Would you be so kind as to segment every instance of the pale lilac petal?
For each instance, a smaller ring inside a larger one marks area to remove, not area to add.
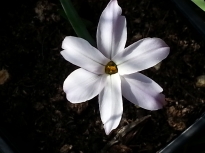
[[[116,55],[119,52],[123,50],[124,50],[126,41],[127,39],[127,35],[126,20],[124,16],[121,16],[122,11],[119,5],[118,4],[117,0],[111,0],[107,6],[102,13],[100,18],[97,30],[97,45],[99,50],[108,58],[112,60],[112,57]]]
[[[158,84],[149,78],[144,75],[140,73],[135,73],[133,74],[121,76],[122,82],[122,93],[125,98],[136,105],[148,110],[157,110],[163,107],[164,104],[165,106],[165,96],[162,94],[161,93],[163,90]]]
[[[111,60],[109,60],[100,52],[95,48],[92,46],[85,40],[81,38],[73,37],[70,36],[65,38],[62,44],[63,51],[61,51],[61,55],[68,61],[73,64],[83,68],[91,72],[98,74],[104,74],[104,65],[105,65]]]
[[[167,57],[170,49],[164,41],[158,38],[146,38],[144,39],[139,41],[126,48],[123,52],[119,52],[113,59],[113,60],[118,66],[118,71],[121,75],[134,73],[151,67],[157,64]]]
[[[107,82],[107,83],[105,86],[105,87],[99,95],[99,107],[100,111],[101,119],[104,125],[105,132],[107,135],[114,129],[119,125],[123,111],[122,99],[121,88],[121,82],[120,77],[118,73],[112,75],[108,75]]]
[[[64,82],[63,87],[63,89],[66,94],[67,100],[73,103],[77,103],[84,102],[91,99],[100,93],[101,91],[104,87],[106,83],[106,79],[107,75],[97,75],[88,71],[84,69],[81,68],[76,70],[69,75]]]

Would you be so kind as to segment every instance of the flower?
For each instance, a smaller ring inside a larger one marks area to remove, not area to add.
[[[64,82],[63,89],[66,94],[67,100],[73,103],[80,103],[91,99],[99,94],[99,106],[101,119],[104,125],[105,133],[108,134],[119,125],[123,111],[122,95],[128,100],[136,105],[148,110],[156,110],[162,108],[165,103],[165,97],[161,93],[163,90],[157,83],[144,75],[137,72],[151,67],[162,61],[169,53],[169,48],[164,41],[158,38],[147,38],[140,40],[125,48],[125,45],[127,37],[126,20],[124,16],[121,16],[122,11],[116,0],[111,0],[101,15],[97,29],[97,49],[92,46],[85,40],[80,38],[69,36],[64,39],[62,45],[63,51],[60,52],[64,58],[71,63],[80,67],[69,75]]]

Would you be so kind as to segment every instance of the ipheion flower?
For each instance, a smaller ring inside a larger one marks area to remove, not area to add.
[[[67,100],[73,103],[77,103],[84,102],[91,99],[99,94],[99,98],[98,99],[101,119],[104,125],[105,133],[108,134],[119,125],[123,111],[122,96],[134,104],[148,110],[156,110],[162,108],[165,103],[165,96],[161,93],[163,90],[158,84],[151,79],[138,72],[151,67],[162,61],[169,53],[169,48],[164,41],[158,38],[145,38],[140,40],[125,48],[127,37],[127,30],[125,17],[121,15],[122,11],[118,4],[117,0],[111,0],[101,15],[97,29],[97,49],[92,46],[84,39],[70,36],[66,37],[63,41],[62,45],[63,51],[61,51],[62,56],[68,61],[73,64],[81,67],[73,72],[65,79],[63,87],[66,94]]]

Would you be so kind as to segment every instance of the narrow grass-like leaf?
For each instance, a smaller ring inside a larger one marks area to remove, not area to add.
[[[194,3],[204,11],[205,11],[205,1],[203,0],[192,0]]]
[[[86,40],[92,45],[96,47],[96,43],[95,42],[90,35],[81,19],[78,14],[74,7],[73,6],[71,1],[69,0],[60,0],[62,6],[66,14],[66,15],[72,26],[77,35],[78,36]]]

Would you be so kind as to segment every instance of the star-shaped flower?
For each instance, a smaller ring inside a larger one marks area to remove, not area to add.
[[[127,37],[126,20],[124,16],[121,16],[122,11],[118,4],[117,0],[111,0],[102,13],[99,22],[97,30],[97,49],[90,45],[86,40],[79,38],[70,36],[65,38],[62,44],[63,51],[61,51],[62,56],[68,61],[73,64],[81,67],[70,74],[66,79],[63,86],[68,101],[75,103],[84,102],[91,99],[99,94],[99,106],[101,119],[103,123],[106,134],[108,134],[119,125],[123,111],[122,95],[128,100],[136,105],[148,110],[156,110],[162,108],[165,103],[165,97],[161,93],[163,90],[157,83],[140,73],[139,71],[152,67],[168,56],[169,52],[169,48],[164,41],[158,38],[147,38],[140,40],[125,48],[126,41]]]

